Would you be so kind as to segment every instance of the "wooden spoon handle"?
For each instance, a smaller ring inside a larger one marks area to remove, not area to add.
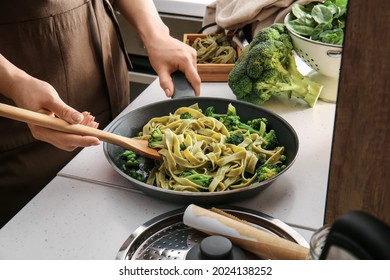
[[[51,117],[47,115],[8,105],[4,104],[0,104],[0,115],[4,117],[44,127],[59,131],[81,135],[85,136],[87,135],[96,137],[102,140],[113,137],[106,134],[108,133],[98,129],[97,129],[83,125],[75,124],[70,124],[62,119]]]
[[[44,127],[63,132],[86,136],[93,136],[103,141],[117,145],[134,151],[142,155],[155,159],[161,159],[161,156],[158,151],[147,146],[147,141],[143,140],[134,139],[118,135],[105,131],[79,124],[70,124],[62,119],[51,117],[47,115],[12,106],[0,103],[0,116]]]

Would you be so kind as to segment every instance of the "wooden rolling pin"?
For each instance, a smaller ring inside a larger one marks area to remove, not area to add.
[[[309,249],[301,245],[280,237],[266,232],[236,218],[235,219],[200,207],[193,204],[191,204],[185,210],[183,218],[183,223],[188,226],[210,235],[219,235],[228,238],[231,242],[244,249],[255,254],[263,259],[286,260],[300,260],[307,259]]]

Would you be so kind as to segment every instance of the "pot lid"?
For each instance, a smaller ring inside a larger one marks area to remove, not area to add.
[[[185,260],[188,254],[193,247],[198,247],[204,239],[210,236],[183,224],[183,215],[186,208],[181,208],[160,215],[150,220],[135,230],[128,238],[121,247],[115,259],[124,260]],[[307,241],[298,233],[292,228],[283,222],[261,212],[235,206],[218,207],[218,208],[252,224],[256,227],[260,229],[280,237],[287,239],[303,246],[309,247]],[[244,251],[247,259],[258,259],[258,257],[249,252]]]

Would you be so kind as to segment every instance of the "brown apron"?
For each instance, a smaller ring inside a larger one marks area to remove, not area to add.
[[[88,111],[95,116],[101,127],[105,126],[121,111],[129,104],[129,93],[128,72],[129,62],[117,33],[118,29],[110,4],[106,1],[98,0],[14,0],[12,1],[2,1],[0,12],[0,53],[15,65],[35,77],[48,82],[56,89],[60,96],[66,103],[80,111]],[[54,178],[58,171],[76,155],[79,150],[74,152],[65,152],[43,142],[33,139],[27,125],[0,117],[0,227],[15,214],[48,183]],[[12,101],[0,94],[0,102],[15,105]]]

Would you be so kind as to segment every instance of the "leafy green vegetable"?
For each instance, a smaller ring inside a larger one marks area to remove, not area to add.
[[[304,5],[296,3],[292,7],[292,11],[293,19],[292,19],[286,23],[289,28],[298,34],[307,38],[317,41],[330,44],[339,45],[343,45],[348,0],[328,0],[324,2],[314,2]]]

